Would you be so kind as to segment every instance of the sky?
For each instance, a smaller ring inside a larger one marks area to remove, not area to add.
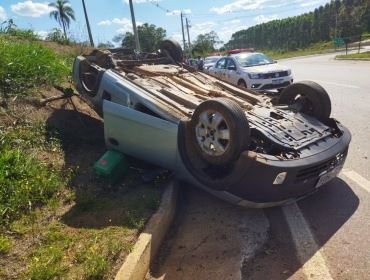
[[[181,21],[180,12],[185,14],[190,26],[189,31],[192,42],[197,36],[214,30],[225,44],[234,32],[257,24],[275,19],[279,19],[297,15],[311,11],[331,0],[206,0],[133,0],[137,25],[144,23],[154,24],[165,29],[168,37],[182,41]],[[128,0],[85,0],[95,43],[111,41],[114,36],[123,32],[132,31],[132,27]],[[0,22],[12,18],[19,28],[32,28],[41,36],[45,36],[52,28],[59,27],[57,22],[49,17],[50,9],[47,4],[51,1],[35,0],[0,0]],[[70,4],[75,12],[76,21],[70,25],[70,34],[75,40],[87,42],[88,38],[81,0],[70,0]]]

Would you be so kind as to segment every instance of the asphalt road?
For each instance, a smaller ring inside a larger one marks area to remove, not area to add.
[[[291,67],[296,81],[311,80],[320,83],[328,92],[332,101],[332,115],[350,129],[353,137],[348,156],[343,172],[335,179],[321,188],[318,192],[306,199],[288,206],[262,210],[233,208],[223,202],[186,185],[185,199],[175,226],[168,241],[164,246],[153,273],[153,279],[221,279],[350,279],[370,279],[370,62],[334,60],[334,55],[330,54],[285,60],[278,63]]]

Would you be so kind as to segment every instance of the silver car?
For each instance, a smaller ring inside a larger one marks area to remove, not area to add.
[[[286,87],[293,83],[293,78],[291,70],[288,67],[280,65],[267,56],[261,53],[249,52],[243,52],[221,58],[217,61],[214,67],[210,68],[209,73],[214,76],[237,86],[258,91],[276,90],[281,91]]]
[[[309,81],[292,84],[283,91],[278,100],[257,92],[241,89],[226,82],[196,70],[182,62],[182,50],[177,42],[165,39],[158,53],[139,53],[125,49],[95,50],[89,55],[77,57],[74,64],[73,77],[78,91],[104,119],[104,132],[107,147],[174,171],[178,178],[201,188],[221,198],[238,205],[250,207],[266,207],[288,203],[312,193],[335,177],[343,167],[351,138],[350,132],[331,116],[331,103],[327,92],[319,85]]]

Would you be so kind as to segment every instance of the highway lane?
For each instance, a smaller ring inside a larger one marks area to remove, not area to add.
[[[344,171],[335,179],[321,188],[313,195],[292,205],[261,210],[230,208],[223,202],[210,197],[195,188],[187,191],[185,205],[177,221],[173,235],[164,246],[160,263],[152,279],[291,279],[370,279],[370,106],[370,62],[354,61],[336,61],[333,54],[283,60],[279,62],[292,68],[296,81],[311,80],[318,82],[328,91],[332,101],[332,116],[338,119],[351,130],[353,137]]]

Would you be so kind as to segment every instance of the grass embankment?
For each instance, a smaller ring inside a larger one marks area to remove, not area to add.
[[[38,105],[38,99],[59,93],[50,85],[61,84],[68,85],[73,57],[79,49],[31,40],[24,41],[0,34],[0,52],[2,56],[0,66],[0,279],[111,279],[134,244],[139,233],[146,221],[159,205],[162,178],[146,186],[141,183],[142,164],[138,163],[115,189],[109,188],[106,182],[95,176],[92,169],[93,164],[104,152],[103,126],[101,121],[88,106],[76,97],[70,99],[57,101],[44,107]]]
[[[357,53],[345,55],[337,55],[336,58],[343,59],[361,59],[370,60],[370,52],[364,52],[362,53]]]
[[[310,47],[301,49],[293,50],[280,50],[276,51],[272,50],[260,50],[265,53],[274,59],[281,59],[294,57],[310,55],[334,52],[333,43],[331,42],[319,42],[321,43],[316,43],[311,45]]]
[[[55,53],[51,50],[34,41],[22,41],[6,36],[0,36],[0,51],[1,55],[0,74],[0,96],[5,97],[12,95],[23,95],[34,89],[43,85],[49,85],[61,83],[70,74],[70,66],[69,59]]]

